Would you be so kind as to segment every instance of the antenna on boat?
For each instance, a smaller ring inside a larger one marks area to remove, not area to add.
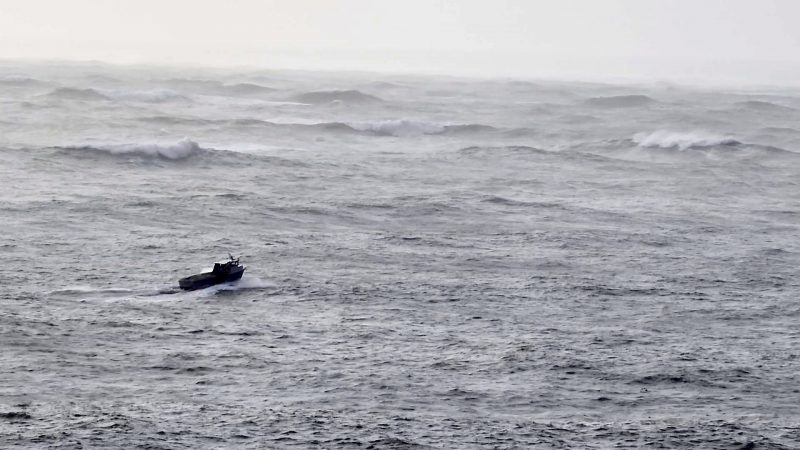
[[[234,258],[230,252],[228,252],[230,260],[230,261],[238,264],[239,260],[239,258]]]

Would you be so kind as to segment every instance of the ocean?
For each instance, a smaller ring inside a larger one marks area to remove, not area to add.
[[[549,80],[477,79],[442,76],[5,62],[0,71],[0,448],[174,449],[339,448],[349,449],[676,448],[685,449],[800,448],[800,89],[773,87],[728,88],[694,87],[665,83],[616,84]],[[242,281],[184,293],[176,280],[202,271],[231,253],[248,266]]]

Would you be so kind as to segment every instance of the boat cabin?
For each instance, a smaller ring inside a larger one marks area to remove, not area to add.
[[[239,266],[239,258],[233,258],[231,255],[229,261],[223,263],[219,262],[215,263],[212,272],[216,274],[229,272],[233,269]]]

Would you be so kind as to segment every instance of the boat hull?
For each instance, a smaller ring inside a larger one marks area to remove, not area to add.
[[[240,280],[245,270],[245,267],[239,267],[227,273],[220,274],[212,272],[208,272],[190,276],[179,280],[179,285],[182,290],[195,290],[207,288],[214,285]]]

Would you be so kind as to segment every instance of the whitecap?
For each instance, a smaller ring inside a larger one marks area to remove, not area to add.
[[[677,148],[681,150],[686,150],[692,148],[720,146],[718,145],[733,146],[741,144],[741,142],[729,136],[699,131],[687,132],[678,132],[666,130],[659,130],[651,133],[639,133],[633,136],[632,140],[640,147],[651,148]]]
[[[202,150],[200,146],[195,142],[187,138],[183,138],[177,142],[169,144],[155,143],[144,143],[101,145],[75,146],[63,147],[68,150],[78,150],[104,152],[115,155],[128,154],[135,154],[153,157],[160,157],[172,160],[185,159]]]
[[[445,126],[438,124],[420,121],[400,119],[401,120],[389,120],[365,122],[351,122],[346,124],[357,131],[374,133],[378,135],[402,137],[407,136],[413,136],[431,134],[441,134],[446,130]]]

